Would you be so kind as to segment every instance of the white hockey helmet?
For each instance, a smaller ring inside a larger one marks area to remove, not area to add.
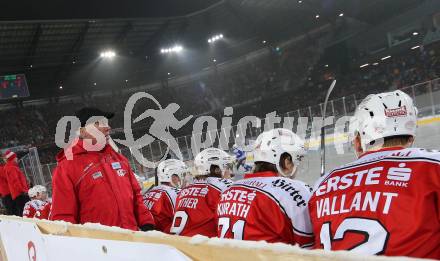
[[[211,166],[214,165],[219,167],[223,175],[225,170],[231,167],[234,161],[234,158],[223,150],[216,148],[207,148],[202,151],[195,157],[194,162],[194,170],[190,173],[194,176],[198,176],[209,175]]]
[[[289,177],[294,175],[300,162],[302,158],[306,153],[304,142],[301,138],[290,130],[281,128],[277,128],[269,131],[264,132],[260,134],[255,142],[253,152],[254,162],[265,162],[270,163],[275,165],[279,173],[284,176]],[[280,165],[281,154],[287,153],[290,155],[295,166],[291,173],[284,173]]]
[[[352,140],[359,134],[360,136],[363,150],[367,151],[367,145],[374,141],[384,138],[401,135],[409,135],[415,137],[417,126],[417,115],[418,111],[409,95],[399,90],[395,91],[377,94],[372,94],[366,97],[359,105],[350,123],[350,132]]]
[[[40,194],[42,193],[46,193],[47,191],[46,187],[41,185],[36,185],[33,187],[33,191],[34,189],[36,196],[39,192]]]
[[[161,182],[172,182],[172,175],[176,175],[182,180],[185,173],[189,172],[188,168],[184,162],[180,160],[174,159],[168,159],[164,161],[163,161],[158,165],[157,170],[158,181]]]
[[[37,196],[37,192],[35,191],[34,187],[33,187],[29,189],[28,192],[28,196],[31,198],[33,198]]]

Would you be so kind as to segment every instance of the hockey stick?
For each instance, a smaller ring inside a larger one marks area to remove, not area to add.
[[[320,146],[321,152],[320,150],[321,156],[321,171],[320,176],[323,176],[325,173],[325,124],[326,112],[328,100],[335,86],[336,82],[334,79],[328,90],[325,98],[323,112],[322,124],[321,131],[321,148]]]

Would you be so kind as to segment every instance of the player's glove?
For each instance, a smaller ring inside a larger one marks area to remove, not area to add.
[[[141,231],[145,231],[144,232],[153,230],[155,229],[154,225],[150,224],[145,224],[139,227]]]

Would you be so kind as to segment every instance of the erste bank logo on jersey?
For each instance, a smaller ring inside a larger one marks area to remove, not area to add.
[[[405,163],[401,163],[396,167],[391,167],[388,171],[387,175],[387,179],[384,183],[385,185],[390,186],[406,187],[408,186],[408,182],[410,179],[412,171],[412,169],[407,167]]]

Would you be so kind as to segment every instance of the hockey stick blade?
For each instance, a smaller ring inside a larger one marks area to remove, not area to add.
[[[336,82],[336,80],[333,80],[327,92],[324,103],[323,114],[322,120],[321,135],[321,142],[320,146],[321,158],[321,169],[320,176],[323,176],[325,173],[325,124],[324,126],[326,116],[326,112],[328,100],[335,86]]]

